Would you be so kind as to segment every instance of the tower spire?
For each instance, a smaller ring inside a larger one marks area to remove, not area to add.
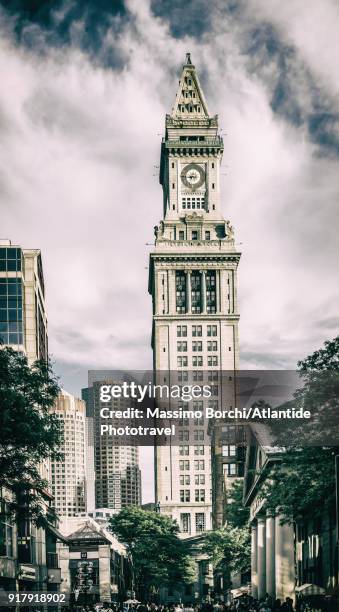
[[[207,105],[198,77],[195,67],[192,62],[191,58],[191,54],[187,51],[185,63],[183,66],[182,74],[179,82],[179,86],[176,97],[174,106],[171,115],[173,118],[188,119],[201,119],[210,117]]]

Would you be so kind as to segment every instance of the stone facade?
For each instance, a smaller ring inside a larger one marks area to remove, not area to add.
[[[97,602],[109,602],[113,600],[124,600],[128,591],[131,587],[132,574],[126,550],[124,546],[109,532],[90,517],[78,518],[64,518],[61,524],[61,529],[67,541],[58,545],[62,580],[61,591],[69,596],[71,603],[86,604]]]
[[[265,504],[265,499],[262,494],[262,487],[264,476],[271,467],[281,460],[281,451],[267,445],[266,433],[263,426],[256,425],[251,427],[253,432],[247,451],[244,488],[244,502],[250,507],[251,529],[251,584],[252,596],[259,599],[264,598],[267,592],[273,599],[279,598],[283,601],[287,596],[295,600],[296,573],[295,544],[295,535],[293,526],[282,521],[282,517],[267,510]]]
[[[223,141],[218,132],[218,118],[209,113],[195,68],[188,54],[184,65],[174,106],[170,115],[166,115],[165,132],[161,147],[160,180],[163,190],[163,218],[155,229],[155,248],[150,257],[149,289],[153,300],[153,320],[152,343],[156,381],[163,382],[166,378],[165,372],[179,381],[198,380],[201,371],[216,388],[213,407],[221,401],[219,372],[237,369],[239,356],[238,347],[237,269],[240,256],[235,245],[233,227],[223,217],[220,204],[220,169],[223,152]],[[186,445],[157,446],[155,450],[155,495],[161,511],[177,519],[183,537],[193,536],[211,528],[212,498],[210,441],[207,419],[199,424],[200,433],[192,426],[190,432],[182,430],[182,440],[188,440]],[[224,398],[225,404],[234,405],[234,395],[232,387]]]

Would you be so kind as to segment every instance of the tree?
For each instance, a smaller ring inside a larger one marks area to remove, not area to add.
[[[339,437],[339,379],[338,375],[339,355],[339,336],[332,340],[325,342],[324,348],[316,351],[304,360],[297,363],[303,385],[295,393],[289,405],[296,409],[303,407],[311,412],[312,418],[299,424],[295,422],[289,423],[279,435],[279,445],[283,447],[280,454],[280,458],[273,469],[268,472],[262,492],[267,501],[267,505],[280,513],[290,522],[310,513],[315,517],[334,507],[335,501],[335,480],[334,457],[339,451],[337,444]]]
[[[61,429],[56,416],[50,412],[59,391],[58,383],[52,371],[50,363],[43,361],[37,361],[30,367],[25,356],[9,347],[0,347],[0,488],[15,493],[7,496],[7,508],[16,513],[24,506],[26,515],[28,507],[31,518],[37,518],[41,513],[44,490],[47,484],[40,475],[39,466],[43,460],[57,453],[61,440]]]
[[[126,507],[118,514],[110,519],[110,529],[115,536],[127,546],[133,563],[135,585],[138,596],[143,599],[148,599],[153,589],[157,591],[162,586],[169,586],[181,583],[191,583],[194,577],[192,565],[184,542],[178,538],[179,529],[177,523],[167,516],[151,511],[146,511],[138,507]]]
[[[226,524],[223,528],[206,533],[206,537],[204,550],[211,560],[215,571],[219,571],[225,576],[229,576],[231,572],[244,573],[248,571],[250,567],[250,550],[251,546],[250,539],[250,533],[248,527],[236,527]]]
[[[249,523],[249,516],[250,512],[249,508],[243,505],[243,480],[238,479],[233,482],[231,487],[227,492],[227,525],[234,527],[240,528],[247,527]]]
[[[203,548],[205,553],[209,556],[216,574],[223,575],[224,581],[224,586],[231,586],[231,573],[245,573],[249,571],[250,567],[250,543],[249,520],[249,508],[243,506],[243,480],[235,480],[227,492],[227,519],[226,523],[222,528],[206,533],[205,543]]]

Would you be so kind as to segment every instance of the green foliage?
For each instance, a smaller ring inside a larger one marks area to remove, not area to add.
[[[243,505],[243,480],[236,479],[232,484],[230,488],[227,492],[227,524],[233,527],[242,528],[248,526],[249,522],[249,516],[250,512],[249,508]]]
[[[59,387],[50,364],[40,360],[30,367],[25,356],[8,347],[0,347],[0,487],[18,494],[22,500],[24,496],[26,509],[30,504],[30,513],[33,518],[40,514],[43,491],[47,484],[41,477],[39,471],[39,463],[57,452],[62,437],[58,420],[50,411],[59,392]],[[17,504],[12,496],[8,496],[9,506],[13,511],[18,511],[22,504]]]
[[[215,571],[222,573],[225,580],[229,579],[231,572],[244,573],[248,571],[250,567],[250,553],[249,508],[243,506],[243,480],[235,480],[227,493],[227,523],[223,528],[206,533],[204,548],[204,552],[208,555],[212,562]]]
[[[151,511],[146,511],[138,507],[126,507],[117,515],[112,517],[110,521],[110,529],[120,541],[127,545],[133,562],[134,574],[137,591],[140,597],[148,597],[151,591],[165,585],[174,585],[178,583],[191,583],[194,577],[193,568],[184,541],[179,539],[178,534],[179,529],[177,523],[167,516]]]
[[[335,484],[334,453],[332,448],[306,447],[298,450],[294,449],[287,450],[282,459],[267,475],[267,479],[262,492],[267,501],[267,507],[277,511],[290,522],[310,513],[314,518],[321,515],[326,510],[330,510],[335,504]]]
[[[289,424],[283,434],[279,436],[279,442],[284,448],[280,462],[268,473],[262,494],[266,497],[269,507],[276,509],[290,522],[310,513],[314,517],[334,507],[335,501],[335,455],[339,453],[338,443],[339,439],[339,379],[338,375],[339,355],[339,336],[333,340],[325,342],[324,348],[316,351],[298,364],[303,385],[298,389],[289,405],[297,409],[301,407],[311,412],[312,419],[298,424],[294,421],[292,425]]]
[[[248,571],[250,567],[250,552],[251,546],[249,529],[246,527],[233,527],[227,524],[225,527],[207,533],[205,543],[204,550],[211,560],[215,570],[220,570],[227,575],[230,572],[238,572],[243,573]]]

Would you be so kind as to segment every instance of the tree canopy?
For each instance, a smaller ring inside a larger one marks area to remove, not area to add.
[[[29,367],[26,356],[8,347],[0,347],[0,488],[19,494],[25,492],[26,502],[29,506],[32,517],[40,513],[42,497],[41,496],[47,484],[41,476],[39,467],[42,461],[57,453],[61,440],[61,431],[59,423],[55,415],[50,410],[54,403],[59,391],[59,385],[49,362],[38,361]],[[8,496],[8,506],[17,511],[16,496]]]
[[[149,597],[150,593],[157,590],[162,586],[180,583],[190,583],[194,579],[193,570],[186,546],[184,541],[179,539],[178,535],[179,529],[177,523],[165,515],[152,511],[146,511],[139,507],[127,507],[110,519],[110,529],[120,541],[127,545],[133,565],[136,591],[139,596],[145,598]]]
[[[298,362],[298,369],[301,374],[302,385],[296,392],[290,404],[296,408],[303,407],[311,412],[312,418],[299,424],[293,421],[279,437],[279,445],[283,444],[280,459],[268,473],[263,490],[263,494],[267,501],[267,505],[281,513],[288,521],[295,520],[309,513],[315,516],[333,508],[335,501],[335,455],[339,453],[339,417],[339,374],[338,370],[339,358],[339,336],[330,341],[326,341],[323,348],[316,351],[305,359]]]

